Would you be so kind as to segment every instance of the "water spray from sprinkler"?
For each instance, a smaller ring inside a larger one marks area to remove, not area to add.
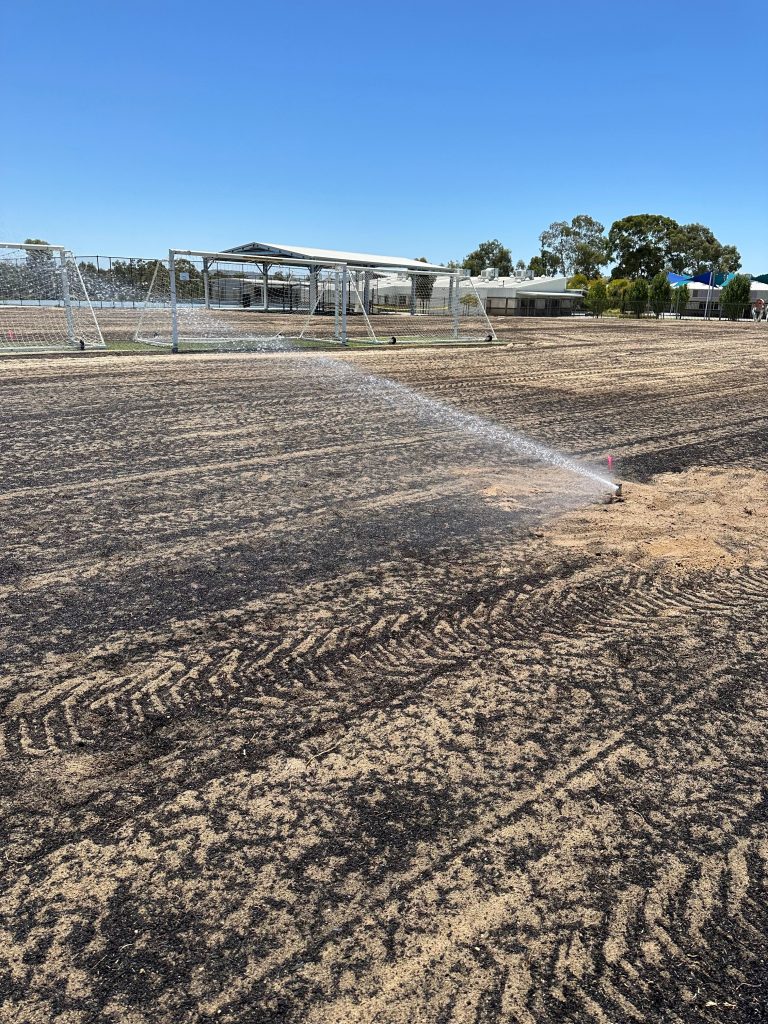
[[[402,408],[410,407],[424,415],[432,417],[446,426],[455,428],[486,442],[507,448],[526,458],[547,464],[590,481],[599,488],[609,488],[612,501],[620,492],[620,486],[593,468],[511,429],[492,422],[476,414],[464,412],[454,406],[427,396],[399,382],[358,371],[344,361],[320,356],[319,360],[335,372],[348,374],[362,386],[367,386],[375,390],[380,397]]]

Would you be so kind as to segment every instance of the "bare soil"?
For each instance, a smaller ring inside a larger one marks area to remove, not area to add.
[[[115,356],[1,361],[2,451],[0,617],[0,1020],[5,1024],[196,1024],[200,1022],[348,1024],[622,1024],[626,1022],[763,1022],[768,1016],[766,753],[768,604],[768,332],[761,325],[499,321],[510,347],[365,351],[341,355]],[[609,454],[623,483],[623,501],[607,504],[599,486],[454,424],[376,384],[377,374],[529,436],[604,470]]]

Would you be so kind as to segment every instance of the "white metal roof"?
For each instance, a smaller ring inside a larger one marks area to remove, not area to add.
[[[487,279],[477,276],[470,279],[478,294],[484,297],[499,298],[507,297],[514,298],[520,293],[533,297],[581,298],[583,293],[579,290],[567,289],[567,277],[551,277],[541,276],[531,279],[520,280],[514,277],[501,277],[493,279]],[[399,288],[404,291],[410,288],[408,281],[401,280],[395,272],[379,278],[378,285],[379,289],[388,289]],[[433,285],[435,289],[448,290],[451,276],[444,272],[435,276]]]
[[[281,256],[295,259],[308,258],[306,259],[343,263],[352,266],[373,268],[382,267],[443,271],[447,269],[439,265],[424,263],[413,258],[336,250],[311,247],[286,245],[271,243],[250,242],[222,251],[228,253],[240,253],[248,255]]]

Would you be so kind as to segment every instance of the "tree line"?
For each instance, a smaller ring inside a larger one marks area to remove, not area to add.
[[[540,251],[527,263],[519,259],[514,268],[528,270],[536,276],[574,276],[580,274],[591,280],[601,276],[602,269],[612,264],[611,279],[632,279],[641,277],[649,281],[664,270],[694,276],[714,268],[726,272],[737,271],[741,265],[741,258],[736,246],[720,243],[710,228],[698,223],[681,225],[671,218],[654,214],[636,214],[614,221],[607,233],[603,224],[586,214],[579,214],[570,221],[555,221],[539,235]],[[464,258],[461,265],[476,275],[489,266],[497,267],[502,276],[510,275],[513,269],[512,254],[497,238],[481,244]]]
[[[539,235],[540,252],[527,263],[519,259],[513,269],[529,271],[533,276],[564,276],[570,279],[567,286],[585,291],[585,306],[599,316],[609,308],[642,316],[649,309],[657,316],[673,308],[683,314],[691,294],[685,284],[673,289],[667,279],[667,271],[692,277],[713,270],[729,273],[740,269],[741,258],[736,246],[720,243],[710,228],[698,223],[681,225],[670,217],[654,214],[631,215],[615,221],[607,232],[603,224],[586,214],[579,214],[570,221],[555,221]],[[482,243],[465,257],[461,265],[476,277],[487,267],[496,267],[502,277],[513,273],[512,253],[497,238]],[[741,316],[749,303],[750,279],[747,275],[738,275],[724,287],[720,297],[720,309],[729,317]],[[602,270],[613,263],[608,279],[603,279]]]

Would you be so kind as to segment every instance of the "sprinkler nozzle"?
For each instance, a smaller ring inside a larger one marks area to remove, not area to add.
[[[622,486],[621,482],[614,485],[615,490],[614,491],[614,497],[620,497],[622,494]]]

